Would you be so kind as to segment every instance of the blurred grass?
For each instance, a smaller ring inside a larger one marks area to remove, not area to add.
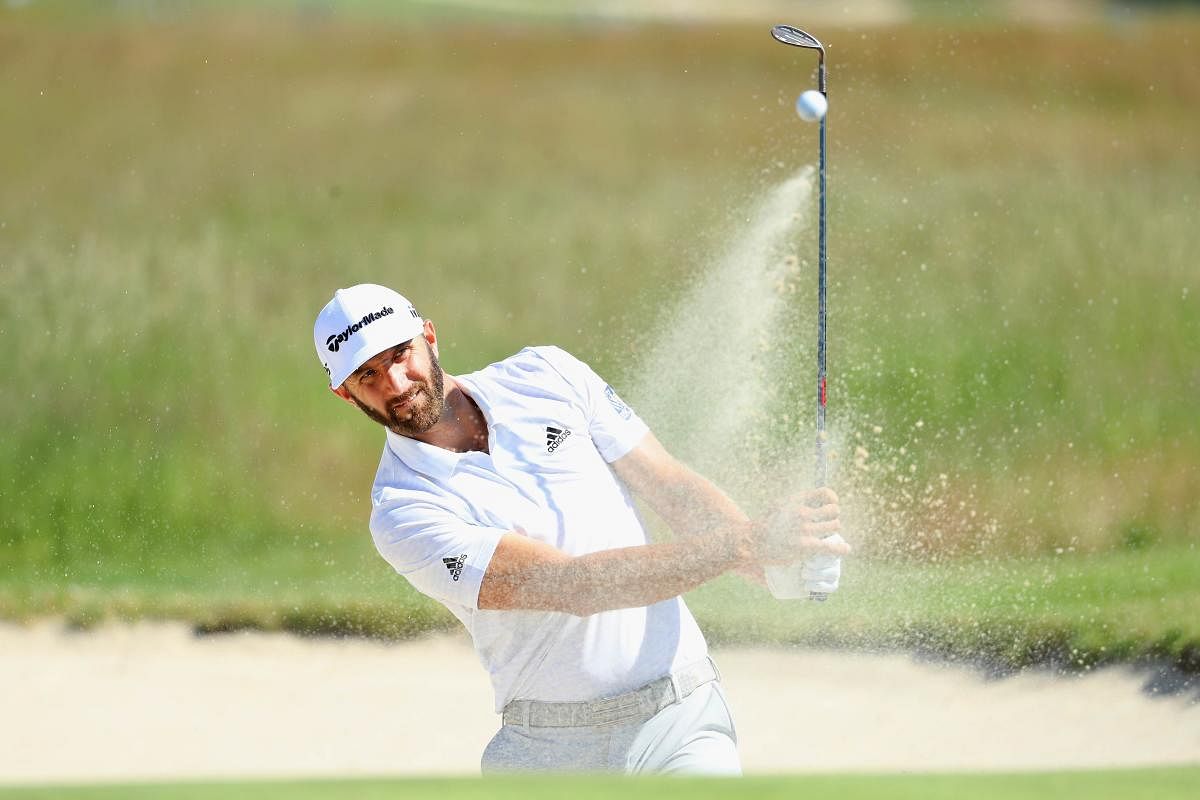
[[[212,626],[247,624],[402,633],[445,622],[447,615],[418,599],[373,555],[364,524],[380,434],[326,395],[310,345],[311,317],[335,288],[367,279],[397,285],[439,324],[446,368],[465,372],[531,343],[560,343],[621,385],[636,376],[639,332],[741,224],[747,201],[815,155],[815,137],[788,110],[811,64],[746,26],[494,25],[226,10],[154,16],[40,13],[0,6],[0,323],[5,431],[0,462],[0,597],[6,614],[178,614]],[[1065,551],[1097,554],[1097,573],[1189,563],[1200,531],[1200,381],[1196,211],[1200,153],[1199,21],[1184,14],[1058,29],[954,23],[821,31],[831,46],[831,406],[849,499],[865,508],[862,552],[903,558],[863,564],[901,583],[912,574],[955,574],[940,555],[974,554],[960,569]],[[1130,597],[1118,579],[1081,592],[1087,603],[1109,606],[1110,639],[1156,648],[1177,627],[1188,642],[1200,607],[1185,581],[1168,580],[1162,616],[1143,629],[1121,613]],[[935,614],[916,600],[899,613],[958,624],[950,606]],[[1029,620],[1059,630],[1053,607]],[[1084,625],[1068,635],[1087,641],[1104,629]],[[807,349],[797,347],[797,371],[808,374]]]
[[[986,800],[1086,797],[1096,800],[1172,799],[1191,797],[1200,781],[1200,768],[1186,767],[1032,773],[962,774],[826,775],[739,778],[735,780],[662,777],[544,776],[477,779],[456,779],[268,781],[61,787],[0,788],[1,798],[63,798],[67,799],[150,798],[205,800],[212,798],[241,798],[306,800],[310,798],[500,798],[531,800],[569,795],[584,800],[614,796],[660,798],[664,800],[747,797],[770,799],[812,795],[852,799],[887,797],[897,800],[971,797]]]
[[[1188,673],[1200,672],[1200,583],[1200,547],[1165,546],[1146,551],[1085,555],[1070,553],[1028,558],[958,560],[937,564],[854,561],[846,566],[841,590],[826,604],[774,601],[764,589],[730,576],[689,592],[686,599],[710,642],[719,645],[784,644],[810,647],[919,651],[935,657],[967,661],[1000,673],[1041,664],[1072,672],[1120,662],[1145,661],[1170,664]],[[78,575],[70,587],[57,586],[40,575],[8,574],[0,582],[0,617],[21,620],[55,613],[80,629],[119,619],[186,619],[204,633],[252,629],[287,631],[304,635],[351,635],[395,639],[459,625],[442,607],[423,598],[378,560],[348,552],[271,560],[269,569],[250,560],[233,564],[217,579],[200,573],[148,576],[100,569]]]
[[[1190,545],[1186,549],[1161,548],[1143,553],[1116,552],[1082,556],[1074,553],[993,560],[958,560],[940,564],[850,563],[838,594],[819,607],[805,602],[774,602],[766,591],[733,578],[724,578],[692,592],[687,599],[709,639],[726,644],[776,642],[819,647],[916,650],[936,657],[967,661],[1002,672],[1040,664],[1073,671],[1124,661],[1161,660],[1192,673],[1200,670],[1200,588],[1194,578],[1200,571],[1200,549]]]

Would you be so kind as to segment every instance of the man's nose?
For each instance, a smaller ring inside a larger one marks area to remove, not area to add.
[[[396,395],[403,395],[407,390],[411,384],[405,370],[401,364],[391,364],[385,374],[388,386]]]

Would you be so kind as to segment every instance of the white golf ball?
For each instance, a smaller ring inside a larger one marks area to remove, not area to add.
[[[826,97],[821,92],[814,90],[808,90],[800,94],[796,101],[796,110],[800,118],[808,122],[813,122],[821,120],[827,112],[828,104]]]

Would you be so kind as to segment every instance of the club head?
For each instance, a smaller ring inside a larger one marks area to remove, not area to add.
[[[815,37],[800,29],[787,25],[777,25],[772,28],[771,34],[778,42],[794,46],[819,50],[823,56],[824,50],[823,46]]]

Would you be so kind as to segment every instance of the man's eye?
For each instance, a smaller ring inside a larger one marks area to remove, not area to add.
[[[375,376],[375,370],[369,369],[363,372],[360,377],[360,382],[367,382]]]

